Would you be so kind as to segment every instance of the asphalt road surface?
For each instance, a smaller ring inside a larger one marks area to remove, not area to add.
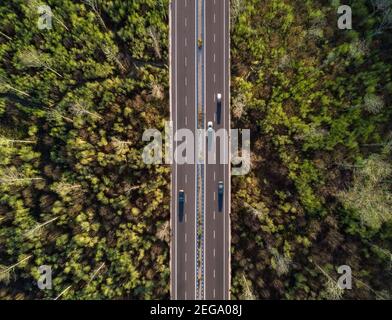
[[[230,165],[221,161],[225,156],[228,160],[229,147],[228,140],[226,142],[216,136],[216,149],[212,148],[211,153],[215,151],[216,163],[207,163],[205,177],[206,184],[205,199],[205,300],[217,299],[221,300],[229,299],[230,274],[230,221],[229,217],[230,211]],[[205,0],[205,37],[204,46],[206,63],[205,76],[206,122],[213,121],[214,130],[225,129],[228,134],[230,129],[229,88],[230,75],[229,68],[229,0]],[[224,184],[224,193],[223,212],[218,211],[218,184],[221,180]],[[216,98],[218,93],[222,93],[222,109],[220,126],[217,122],[217,102]],[[223,142],[225,146],[221,149]]]
[[[197,98],[203,97],[204,111],[204,129],[211,120],[215,129],[230,129],[229,88],[230,75],[229,70],[229,0],[172,0],[170,7],[170,45],[171,117],[174,132],[184,127],[194,132],[197,128]],[[230,165],[219,163],[223,156],[220,146],[223,141],[218,139],[214,155],[216,163],[207,163],[204,167],[204,239],[204,299],[230,299]],[[171,221],[171,298],[181,300],[186,299],[190,300],[197,299],[196,294],[196,208],[197,195],[195,164],[179,164],[174,160],[172,168]],[[178,195],[180,190],[184,190],[186,199],[184,220],[180,223],[178,213]],[[222,213],[218,209],[218,185],[221,180],[224,184],[224,203]],[[216,93],[222,93],[222,109],[220,126],[216,122],[217,108]],[[198,33],[197,22],[199,18],[203,25],[203,47],[198,49]],[[202,89],[197,85],[197,71],[203,70],[204,75],[199,75],[203,80]],[[197,55],[202,53],[204,64],[202,69],[197,63]],[[203,20],[198,16],[203,11],[197,8],[199,2],[204,6]],[[230,146],[226,140],[224,151],[228,154]],[[208,141],[206,141],[206,154],[208,154]],[[178,143],[174,138],[174,150]]]
[[[195,184],[196,166],[192,164],[177,164],[174,158],[172,169],[171,222],[172,238],[171,249],[171,293],[172,299],[185,300],[192,300],[196,298],[195,280],[196,260],[196,234],[195,209],[196,191]],[[195,132],[196,124],[196,35],[196,0],[172,0],[171,5],[171,42],[171,76],[171,118],[174,132],[179,129],[186,128]],[[184,220],[180,223],[178,213],[178,196],[180,189],[185,191],[185,211]],[[178,143],[174,142],[174,149]]]

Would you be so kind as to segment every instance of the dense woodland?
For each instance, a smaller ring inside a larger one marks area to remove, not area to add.
[[[145,165],[141,158],[143,130],[149,128],[163,129],[164,121],[169,119],[168,0],[45,0],[11,0],[0,3],[0,299],[169,299],[169,228],[170,166]],[[391,298],[392,232],[391,155],[392,147],[391,112],[392,82],[392,0],[356,0],[349,3],[353,10],[353,30],[338,30],[337,24],[339,0],[232,0],[231,36],[232,78],[232,127],[252,129],[252,170],[247,176],[232,178],[232,299],[387,299]],[[343,292],[337,285],[337,267],[348,264],[353,270],[353,289]],[[39,290],[36,284],[40,265],[52,265],[54,282],[52,290]],[[52,30],[39,30],[37,6],[43,3],[49,5],[54,13]]]
[[[45,2],[53,9],[53,30],[38,30],[37,25],[37,1],[13,0],[0,3],[0,76],[1,82],[0,105],[1,154],[0,163],[0,251],[1,276],[0,298],[37,299],[144,299],[169,297],[169,192],[170,166],[145,166],[140,153],[146,143],[142,141],[143,128],[163,128],[163,120],[169,117],[168,90],[168,1],[145,0],[131,1],[92,1],[55,0]],[[51,265],[53,274],[53,289],[42,291],[37,288],[38,270],[39,265]]]
[[[392,1],[378,0],[369,1],[361,0],[345,1],[353,9],[353,30],[338,30],[337,25],[339,0],[326,1],[236,0],[232,2],[232,118],[234,127],[250,127],[252,134],[252,171],[250,175],[233,179],[232,254],[233,297],[244,299],[390,299],[392,292],[392,212],[391,173],[392,129],[391,125],[392,77]],[[337,284],[339,276],[337,270],[342,264],[352,267],[352,290],[342,291]]]

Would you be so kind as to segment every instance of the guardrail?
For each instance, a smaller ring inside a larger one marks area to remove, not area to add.
[[[205,178],[204,173],[205,167],[204,160],[197,163],[197,192],[196,229],[196,249],[197,253],[196,258],[196,298],[204,299],[205,285],[205,260],[204,258],[205,252],[204,248],[205,244],[204,238],[205,218]],[[204,64],[205,55],[203,54],[205,45],[205,31],[204,27],[205,13],[205,0],[197,0],[196,5],[197,14],[196,25],[198,37],[196,47],[197,45],[197,67],[196,78],[198,88],[196,108],[197,116],[197,129],[205,129],[205,62]],[[199,45],[199,41],[201,38],[203,42],[201,48]],[[204,143],[201,143],[201,147],[204,148]],[[199,143],[196,143],[197,147],[200,148]],[[203,135],[201,139],[205,139]],[[204,149],[202,153],[204,156]]]

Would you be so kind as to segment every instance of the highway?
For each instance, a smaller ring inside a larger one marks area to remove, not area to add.
[[[198,166],[194,163],[178,164],[175,149],[181,141],[174,136],[173,146],[174,152],[174,161],[172,166],[171,199],[171,298],[175,300],[215,299],[219,300],[230,299],[230,166],[227,162],[229,156],[229,142],[219,139],[211,152],[217,163],[207,160],[209,147],[208,134],[206,136],[204,165]],[[170,95],[171,117],[174,133],[183,128],[190,129],[194,134],[197,129],[207,128],[207,123],[212,120],[214,130],[225,129],[230,132],[230,77],[229,0],[172,0],[170,4]],[[185,190],[185,210],[184,220],[180,221],[178,211],[180,190]],[[224,186],[223,210],[219,213],[218,204],[218,185],[221,180]],[[196,217],[197,213],[203,217],[202,232],[202,242],[198,243],[196,239],[196,230],[199,226]],[[216,97],[219,92],[222,96],[222,108],[220,125],[217,121],[217,102]],[[202,267],[199,266],[196,257],[197,245],[201,246],[201,255]],[[203,118],[198,117],[198,108],[203,111]],[[201,277],[201,281],[197,281],[197,271]],[[201,204],[201,209],[197,210],[197,203]],[[198,174],[197,168],[203,168]],[[205,187],[198,189],[197,185]],[[198,39],[202,39],[201,46]],[[221,163],[225,157],[226,162]],[[205,181],[201,184],[196,182]]]
[[[171,295],[174,300],[196,300],[196,292],[195,287],[196,279],[195,275],[196,269],[196,234],[195,207],[196,191],[195,184],[196,166],[192,164],[179,164],[175,158],[172,166],[171,225],[172,236],[171,251]],[[180,128],[188,128],[194,133],[197,125],[196,120],[196,27],[196,0],[179,0],[170,2],[171,46],[170,52],[171,68],[171,117],[174,133]],[[185,212],[184,219],[181,223],[178,218],[178,192],[183,189],[185,193]],[[174,141],[174,151],[179,142]]]
[[[225,143],[222,139],[217,139],[216,151],[213,147],[212,152],[216,152],[216,163],[206,165],[205,217],[206,215],[205,230],[205,298],[209,300],[214,299],[229,299],[230,236],[229,214],[230,210],[230,167],[224,157],[228,158],[229,146],[227,141],[223,149],[227,155],[222,154],[220,143]],[[222,129],[230,130],[229,87],[229,0],[205,0],[205,39],[204,44],[206,68],[205,75],[206,122],[213,121],[215,131]],[[224,181],[224,203],[222,213],[218,209],[218,181]],[[218,93],[222,93],[222,101],[221,124],[217,124],[217,104],[216,97]]]

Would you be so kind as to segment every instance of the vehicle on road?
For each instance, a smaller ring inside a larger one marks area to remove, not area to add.
[[[216,99],[217,97],[217,109],[216,113],[217,119],[216,117],[217,123],[218,124],[222,123],[221,122],[221,118],[222,104],[222,97],[221,93],[218,93]]]
[[[203,40],[202,39],[198,39],[198,48],[201,49],[203,45]]]
[[[210,121],[208,123],[207,133],[208,145],[208,150],[210,151],[212,147],[213,137],[213,131],[214,131],[213,127],[213,123],[214,122]]]
[[[224,189],[224,185],[223,181],[220,181],[218,184],[218,208],[219,212],[222,212],[223,208]]]
[[[179,221],[182,222],[184,217],[185,198],[185,196],[184,190],[179,191],[178,203],[178,207]]]

